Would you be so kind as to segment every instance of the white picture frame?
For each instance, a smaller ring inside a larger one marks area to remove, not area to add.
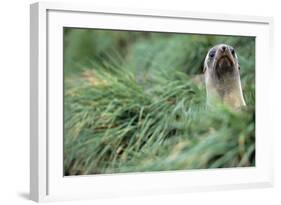
[[[274,72],[272,64],[273,36],[273,19],[269,17],[246,16],[221,14],[174,11],[164,11],[112,8],[97,8],[93,5],[62,3],[42,3],[31,4],[30,21],[30,94],[30,117],[31,121],[30,134],[30,199],[38,202],[47,201],[79,199],[149,194],[231,189],[273,186],[273,132],[270,128],[272,123],[272,109],[262,109],[271,106],[269,99],[272,84],[269,73]],[[63,77],[62,68],[62,30],[63,26],[90,28],[98,28],[155,31],[185,33],[224,34],[256,36],[256,166],[249,168],[238,168],[203,170],[191,170],[171,172],[118,174],[87,176],[64,177],[62,171],[63,167],[62,117],[62,81]],[[272,68],[272,72],[267,71]]]

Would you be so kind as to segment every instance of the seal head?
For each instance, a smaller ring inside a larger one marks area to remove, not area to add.
[[[205,82],[207,94],[207,103],[210,104],[220,102],[234,108],[239,108],[246,105],[243,95],[241,86],[240,73],[240,68],[237,55],[233,47],[225,44],[219,44],[210,49],[207,54],[205,60],[203,73],[204,71]]]

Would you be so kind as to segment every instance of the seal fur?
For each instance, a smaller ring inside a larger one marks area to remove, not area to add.
[[[243,95],[241,84],[240,75],[240,68],[237,55],[233,47],[225,44],[220,44],[211,48],[208,52],[205,58],[204,65],[204,70],[203,68],[206,89],[207,95],[207,103],[210,105],[220,102],[229,106],[236,109],[246,105]]]

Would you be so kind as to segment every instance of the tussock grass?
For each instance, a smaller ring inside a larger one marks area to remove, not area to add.
[[[87,60],[77,58],[77,64],[81,64],[85,67],[77,66],[77,70],[69,69],[65,65],[64,124],[64,167],[65,175],[74,175],[150,171],[160,171],[190,169],[219,168],[255,166],[255,113],[254,58],[254,41],[249,41],[248,47],[244,45],[245,39],[237,37],[214,37],[153,34],[135,33],[130,36],[128,33],[108,37],[113,33],[108,32],[106,38],[111,38],[112,42],[123,42],[122,46],[117,43],[102,49]],[[224,40],[238,46],[245,58],[241,60],[242,80],[247,107],[237,113],[225,107],[221,106],[211,109],[205,107],[205,92],[192,83],[190,79],[194,73],[199,73],[205,53],[209,45]],[[65,60],[70,63],[75,53],[65,54]],[[67,39],[76,39],[71,37],[73,33],[68,30]],[[90,35],[102,35],[95,31],[91,31]]]

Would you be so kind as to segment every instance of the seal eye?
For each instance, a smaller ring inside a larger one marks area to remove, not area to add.
[[[230,50],[233,56],[235,56],[235,50],[232,48],[230,48]]]
[[[217,49],[212,49],[209,53],[209,57],[212,58],[215,56],[216,50]]]

